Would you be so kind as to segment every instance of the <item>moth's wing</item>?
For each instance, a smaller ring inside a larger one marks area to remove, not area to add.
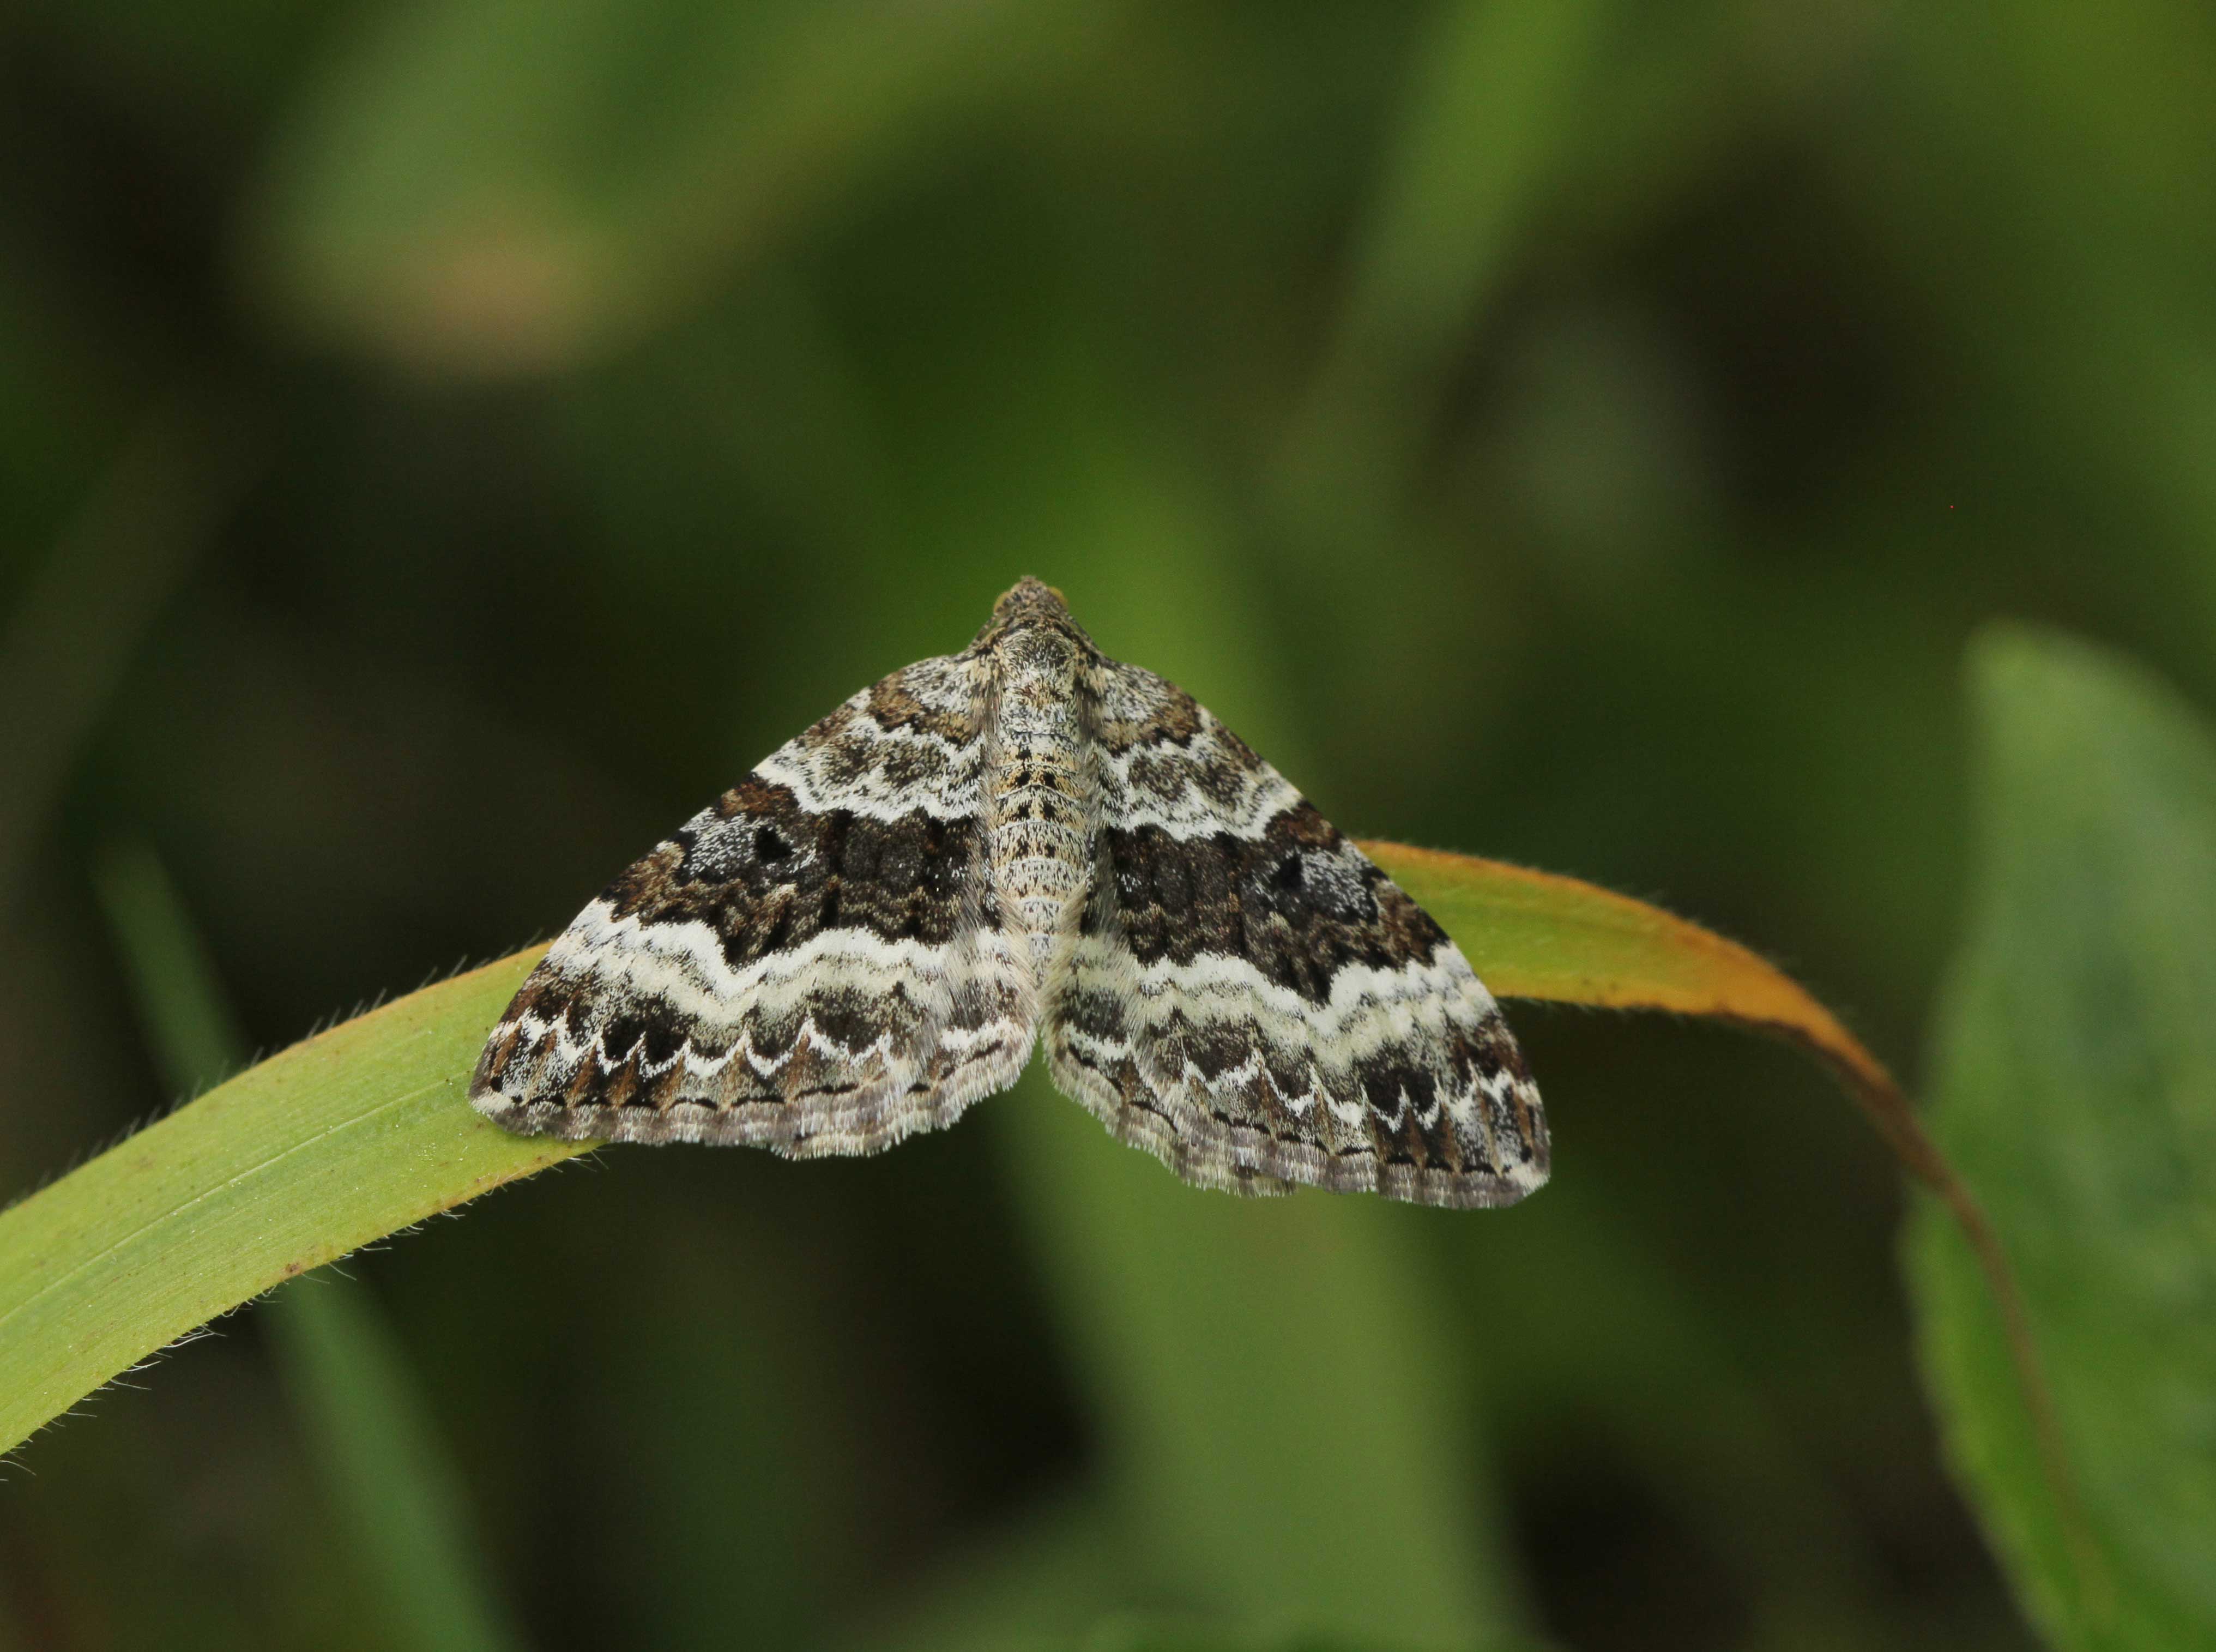
[[[523,984],[483,1051],[470,1091],[478,1110],[516,1131],[580,1138],[764,1144],[793,1156],[873,1151],[955,1119],[969,1104],[1014,1082],[1035,1038],[1035,996],[986,891],[982,785],[989,665],[955,656],[918,663],[866,689],[785,746],[623,875],[580,914]]]
[[[1537,1091],[1496,1003],[1443,930],[1276,772],[1182,691],[1150,673],[1110,663],[1095,674],[1087,706],[1100,806],[1091,902],[1076,942],[1049,989],[1044,1043],[1053,1076],[1123,1140],[1150,1150],[1191,1182],[1246,1192],[1277,1192],[1296,1182],[1451,1207],[1509,1204],[1542,1185],[1548,1171],[1548,1137]]]

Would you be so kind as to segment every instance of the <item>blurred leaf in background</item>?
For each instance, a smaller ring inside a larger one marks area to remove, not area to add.
[[[2004,632],[1985,638],[1973,661],[1981,740],[1979,878],[1970,934],[1949,984],[1940,1026],[1936,1125],[1985,1197],[2020,1267],[2059,1396],[2065,1442],[2082,1482],[2083,1514],[2054,1502],[2001,1355],[1994,1317],[1961,1246],[1932,1211],[1919,1212],[1909,1252],[1927,1362],[1955,1457],[2041,1626],[2062,1647],[2197,1647],[2216,1637],[2216,739],[2170,693],[2114,657],[2046,634]]]
[[[1032,95],[1089,34],[1111,26],[1115,9],[974,0],[947,7],[871,3],[723,5],[706,0],[450,1],[396,5],[366,15],[280,130],[245,242],[244,272],[269,305],[311,338],[337,342],[435,374],[546,372],[601,354],[696,305],[733,267],[750,262],[976,109],[1021,89]]]

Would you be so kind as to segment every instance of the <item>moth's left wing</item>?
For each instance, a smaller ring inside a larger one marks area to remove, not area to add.
[[[1029,977],[986,892],[980,777],[989,695],[982,664],[956,656],[918,663],[864,691],[785,747],[620,877],[558,937],[492,1032],[471,1085],[477,1108],[513,1131],[569,1137],[760,1144],[796,1156],[869,1152],[953,1120],[971,1102],[1013,1082],[1035,1039]]]
[[[1536,1087],[1495,1002],[1441,928],[1274,770],[1183,692],[1150,672],[1109,663],[1097,672],[1087,709],[1099,805],[1091,902],[1076,941],[1049,989],[1043,1036],[1052,1076],[1123,1140],[1153,1152],[1190,1182],[1244,1192],[1278,1192],[1293,1182],[1446,1206],[1503,1205],[1538,1187],[1548,1174],[1548,1137]]]

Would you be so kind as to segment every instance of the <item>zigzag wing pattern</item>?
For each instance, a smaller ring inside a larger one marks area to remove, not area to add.
[[[1246,1192],[1277,1192],[1295,1182],[1445,1206],[1499,1205],[1520,1199],[1547,1179],[1549,1141],[1536,1090],[1495,1002],[1441,928],[1266,763],[1182,691],[1152,673],[1101,659],[1087,677],[1085,708],[1097,811],[1089,902],[1076,938],[1047,995],[1045,1050],[1054,1078],[1124,1140],[1154,1153],[1191,1182]]]
[[[1030,977],[988,886],[982,794],[991,703],[989,663],[966,655],[919,662],[865,690],[776,753],[612,884],[557,939],[493,1032],[471,1084],[473,1104],[509,1129],[567,1137],[762,1144],[792,1156],[875,1151],[914,1132],[949,1125],[973,1101],[1012,1082],[1028,1058],[1036,1032]]]

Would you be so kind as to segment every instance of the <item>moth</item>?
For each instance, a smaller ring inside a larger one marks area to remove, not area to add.
[[[805,730],[614,880],[555,940],[493,1030],[470,1084],[474,1106],[511,1131],[578,1139],[754,1144],[794,1157],[872,1153],[954,1121],[974,1103],[1014,1083],[1038,1044],[1056,1087],[1192,1184],[1252,1194],[1308,1185],[1447,1207],[1503,1205],[1540,1187],[1549,1171],[1548,1135],[1536,1088],[1495,1002],[1443,929],[1273,769],[1191,697],[1157,675],[1102,655],[1055,589],[1028,577],[1007,592],[966,650],[896,670]]]

